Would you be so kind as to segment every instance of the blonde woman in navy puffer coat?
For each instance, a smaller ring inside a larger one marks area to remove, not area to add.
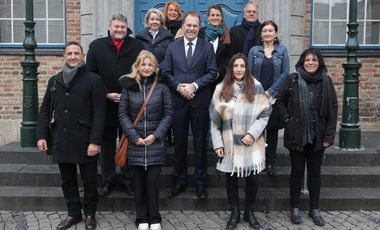
[[[171,123],[173,111],[170,92],[166,85],[159,83],[156,86],[140,120],[136,128],[133,127],[133,123],[156,77],[157,77],[158,67],[157,61],[153,54],[148,51],[141,51],[132,67],[132,73],[121,77],[120,82],[123,88],[119,105],[119,120],[124,133],[129,138],[128,155],[128,165],[133,167],[134,172],[135,192],[136,224],[139,229],[151,229],[161,229],[161,217],[159,213],[159,182],[161,167],[165,162],[165,151],[163,143],[165,139],[166,132]]]

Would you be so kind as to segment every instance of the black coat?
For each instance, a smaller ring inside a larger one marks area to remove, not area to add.
[[[130,73],[132,64],[134,63],[140,51],[144,49],[143,44],[138,40],[129,36],[126,37],[123,43],[119,54],[116,53],[116,49],[109,35],[107,37],[96,39],[89,46],[89,48],[86,61],[88,70],[93,72],[101,76],[107,91],[107,93],[121,93],[122,86],[119,83],[119,79],[122,75]],[[106,126],[118,126],[118,104],[107,100]],[[128,34],[132,33],[129,29]]]
[[[231,43],[231,55],[233,55],[237,53],[243,53],[244,49],[245,38],[246,38],[248,33],[248,29],[247,29],[241,25],[236,25],[238,26],[235,26],[230,29]],[[249,46],[248,50],[252,47],[260,44],[261,39],[260,30],[261,26],[258,26],[256,30],[254,32],[254,38]]]
[[[303,151],[302,138],[305,135],[306,131],[300,116],[301,116],[299,98],[298,75],[297,73],[293,73],[286,79],[284,84],[277,97],[277,100],[275,106],[277,106],[282,121],[289,119],[285,124],[284,141],[285,147],[291,150]],[[316,131],[316,140],[314,150],[317,151],[323,149],[323,142],[327,142],[333,144],[336,131],[337,115],[337,107],[338,109],[336,93],[331,78],[329,77],[329,83],[332,90],[331,94],[332,98],[332,106],[331,104],[332,111],[329,117],[322,117],[319,115],[319,111],[321,104],[322,80],[315,83],[308,83],[311,84],[317,84],[313,88],[315,89],[316,99],[312,101],[311,109],[312,111],[314,123],[314,127]]]
[[[163,165],[165,162],[165,151],[163,143],[166,133],[172,122],[173,110],[169,88],[165,84],[157,83],[157,84],[142,116],[136,128],[133,127],[133,123],[151,87],[154,80],[154,76],[147,78],[142,77],[141,84],[141,90],[133,79],[126,77],[121,79],[121,83],[123,86],[119,109],[119,118],[122,129],[129,141],[128,152],[128,165],[144,166],[157,165]],[[155,142],[147,147],[135,145],[135,143],[139,137],[144,139],[151,134],[153,134],[156,138]]]
[[[174,39],[173,35],[167,30],[161,27],[153,42],[153,38],[150,32],[149,33],[149,28],[146,28],[138,34],[137,33],[136,38],[142,42],[144,46],[144,49],[154,54],[159,64],[164,59],[167,47],[168,47],[169,43],[173,41]]]
[[[215,55],[217,67],[217,77],[212,88],[212,94],[214,90],[216,85],[222,81],[226,73],[229,60],[231,56],[230,51],[231,53],[230,44],[225,44],[223,43],[219,40],[217,48]],[[199,32],[199,37],[203,39],[205,39],[205,27],[202,27]]]
[[[64,84],[63,79],[62,72],[49,79],[46,92],[43,99],[39,115],[36,134],[37,140],[42,139],[48,139],[50,115],[51,91],[50,89],[55,85],[54,97],[55,123],[53,127],[53,149],[52,153],[54,162],[63,163],[86,163],[97,160],[98,156],[92,157],[87,157],[87,147],[91,143],[99,145],[101,144],[105,118],[105,89],[101,78],[97,75],[91,72],[87,71],[85,66],[80,68],[68,87]]]

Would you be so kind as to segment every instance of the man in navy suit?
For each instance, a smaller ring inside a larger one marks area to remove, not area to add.
[[[164,61],[161,64],[162,74],[167,77],[168,85],[171,90],[174,110],[173,124],[175,155],[174,175],[176,179],[176,182],[168,194],[169,198],[175,197],[185,190],[186,186],[187,172],[187,151],[189,122],[190,122],[193,138],[195,161],[195,170],[196,194],[198,198],[207,198],[206,184],[207,168],[207,139],[209,118],[208,111],[211,99],[210,86],[215,81],[217,71],[214,51],[212,44],[198,37],[200,26],[200,16],[194,12],[188,12],[184,17],[182,26],[184,33],[184,37],[173,42],[168,46]]]

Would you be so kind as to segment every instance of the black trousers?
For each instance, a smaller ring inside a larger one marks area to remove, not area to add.
[[[174,136],[175,157],[174,166],[174,174],[178,183],[182,185],[186,185],[187,175],[187,148],[188,144],[189,122],[190,122],[193,138],[195,162],[195,183],[198,185],[205,185],[207,176],[207,141],[209,117],[208,108],[191,108],[191,106],[188,102],[183,108],[174,108],[173,130]]]
[[[148,166],[146,170],[144,166],[133,166],[134,173],[135,193],[136,224],[138,225],[140,223],[148,223],[150,224],[161,223],[162,219],[159,210],[159,200],[160,182],[159,182],[161,170],[161,165],[155,166]]]
[[[101,161],[102,179],[103,184],[106,183],[115,184],[115,172],[116,166],[114,161],[114,157],[116,153],[116,139],[118,134],[120,138],[122,133],[121,128],[117,127],[110,126],[106,126],[104,130],[103,138],[103,142],[101,146],[101,150],[102,152],[100,156]],[[121,172],[121,177],[119,182],[122,186],[127,187],[133,186],[133,171],[127,166],[120,168]]]
[[[278,129],[269,129],[265,130],[266,134],[266,142],[267,144],[265,153],[266,157],[266,163],[269,164],[273,164],[275,160],[276,156],[278,139]]]
[[[304,174],[305,167],[305,163],[307,163],[307,178],[309,193],[309,209],[319,209],[319,204],[321,181],[321,168],[323,156],[325,150],[320,150],[315,152],[313,149],[314,145],[309,144],[304,147],[303,151],[290,150],[291,164],[290,191],[290,199],[292,208],[300,208],[300,196],[301,190]]]
[[[94,162],[80,164],[70,163],[58,163],[62,180],[62,188],[65,200],[67,205],[68,211],[68,216],[80,216],[82,207],[80,197],[78,186],[77,177],[77,165],[79,165],[80,173],[83,184],[84,191],[83,208],[84,214],[87,216],[94,216],[96,212],[97,208],[98,199],[97,182],[97,161],[92,161]]]
[[[245,209],[244,207],[245,212],[248,212],[254,209],[258,188],[258,176],[256,175],[251,174],[250,176],[245,177]],[[238,179],[240,179],[236,176],[236,172],[232,177],[230,173],[226,173],[226,188],[228,200],[229,203],[231,208],[239,208],[239,188]]]

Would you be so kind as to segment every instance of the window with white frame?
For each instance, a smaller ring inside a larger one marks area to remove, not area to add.
[[[65,0],[33,0],[33,14],[35,23],[35,37],[39,47],[51,47],[64,45],[65,41]],[[26,5],[25,0],[1,0],[0,5],[0,47],[8,47],[12,46],[16,47],[20,47],[24,41],[25,33],[25,28],[24,23],[26,15]]]
[[[344,47],[347,40],[347,24],[349,21],[349,0],[312,0],[312,30],[311,34],[312,46],[321,47]],[[373,47],[380,48],[380,0],[357,0],[357,9],[358,35],[357,37],[360,47]]]

